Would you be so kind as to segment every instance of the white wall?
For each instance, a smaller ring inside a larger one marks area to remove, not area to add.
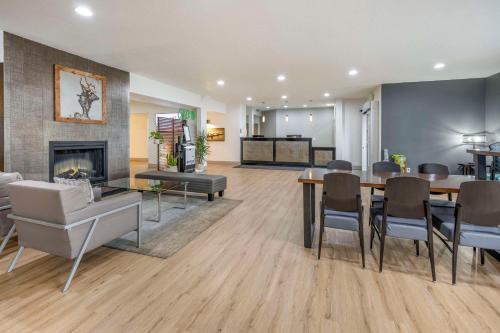
[[[361,114],[359,111],[365,100],[349,99],[340,99],[335,101],[336,145],[337,154],[336,158],[350,161],[354,167],[361,167]]]
[[[144,103],[135,101],[130,101],[130,107],[131,113],[135,113],[148,114],[148,133],[156,129],[156,114],[165,113],[178,113],[178,109],[174,108],[166,107],[148,103]],[[143,139],[148,140],[148,156],[149,164],[157,164],[157,146],[147,137]]]
[[[312,138],[312,145],[318,147],[334,147],[334,108],[320,108],[306,109],[302,108],[300,109],[290,109],[276,110],[276,137],[285,137],[289,135],[299,134],[307,138]],[[309,119],[311,113],[313,117],[312,123]],[[288,122],[285,121],[285,116],[288,115]]]
[[[220,128],[225,128],[225,141],[219,142],[213,141],[209,142],[210,146],[210,153],[208,157],[209,161],[240,162],[240,136],[244,131],[245,125],[244,118],[246,111],[244,105],[228,105],[226,113],[212,112],[207,112],[207,117],[214,126]]]
[[[4,51],[3,36],[3,32],[4,31],[0,30],[0,63],[3,63],[4,59]]]

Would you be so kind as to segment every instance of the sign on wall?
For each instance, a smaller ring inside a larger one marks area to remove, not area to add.
[[[107,119],[106,116],[106,77],[59,65],[55,65],[55,121],[84,123],[93,124],[105,124]]]

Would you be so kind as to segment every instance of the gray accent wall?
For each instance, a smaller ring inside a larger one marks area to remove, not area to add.
[[[485,79],[463,79],[457,80],[388,84],[382,85],[382,145],[381,149],[388,148],[390,154],[401,153],[406,155],[411,168],[415,171],[419,164],[427,162],[434,162],[448,165],[451,173],[457,173],[457,163],[472,161],[471,155],[465,152],[467,147],[462,142],[462,135],[485,131]]]
[[[486,130],[488,133],[489,143],[500,141],[500,72],[498,74],[491,76],[486,79],[485,88],[485,108],[486,126]]]
[[[108,140],[108,177],[111,179],[129,176],[129,73],[124,71],[103,65],[8,33],[4,33],[4,92],[5,96],[4,121],[4,147],[5,167],[6,171],[19,171],[26,179],[49,180],[49,141],[62,140],[83,141],[88,140]],[[54,122],[54,64],[58,64],[105,76],[107,80],[107,124],[101,125]]]

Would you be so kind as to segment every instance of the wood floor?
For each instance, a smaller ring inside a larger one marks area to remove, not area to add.
[[[440,242],[435,241],[437,283],[432,283],[427,252],[422,243],[420,257],[415,257],[413,241],[387,239],[384,272],[378,273],[378,240],[371,252],[367,246],[367,268],[361,269],[357,235],[353,233],[327,230],[321,261],[316,260],[316,249],[305,249],[302,244],[302,188],[297,182],[298,171],[240,169],[225,165],[210,165],[210,172],[229,176],[226,197],[244,200],[242,204],[176,254],[166,260],[104,248],[100,248],[86,255],[68,293],[64,295],[59,292],[70,269],[70,261],[31,250],[26,251],[13,273],[4,273],[15,250],[14,243],[0,259],[0,332],[301,332],[500,332],[500,264],[487,254],[485,266],[480,266],[471,249],[465,248],[460,252],[458,284],[451,286],[451,255]],[[362,193],[366,203],[369,192]],[[368,231],[364,237],[368,245]]]

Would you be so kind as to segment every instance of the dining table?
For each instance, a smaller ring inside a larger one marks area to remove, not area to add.
[[[360,177],[360,187],[373,188],[383,190],[387,179],[395,177],[406,176],[412,176],[430,181],[430,191],[437,193],[458,193],[460,186],[463,182],[476,180],[474,176],[466,175],[442,175],[432,174],[410,173],[376,172],[356,170],[350,171],[321,168],[306,168],[298,179],[298,183],[303,184],[303,213],[304,235],[304,247],[311,248],[313,244],[316,209],[315,190],[315,185],[322,185],[325,174],[333,172],[346,172],[351,173]]]

